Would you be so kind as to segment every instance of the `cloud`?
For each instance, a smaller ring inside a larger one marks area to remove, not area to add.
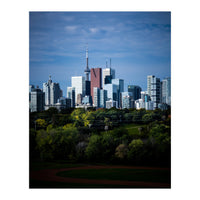
[[[78,29],[78,26],[65,26],[65,30],[71,32],[73,32]]]
[[[95,33],[99,31],[98,30],[97,28],[91,28],[89,29],[91,33]]]

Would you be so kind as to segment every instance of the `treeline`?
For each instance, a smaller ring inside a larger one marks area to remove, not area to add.
[[[147,111],[143,109],[139,110],[130,110],[126,109],[122,110],[114,109],[101,109],[96,111],[92,110],[86,111],[84,109],[64,110],[59,113],[57,109],[51,108],[49,110],[39,113],[30,113],[30,159],[53,160],[64,160],[82,162],[103,162],[116,163],[135,164],[158,165],[170,165],[170,135],[171,131],[170,127],[170,110],[164,111],[159,110],[151,111]]]

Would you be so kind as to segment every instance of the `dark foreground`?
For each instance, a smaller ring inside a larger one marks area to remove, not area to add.
[[[44,163],[40,164],[38,163],[30,166],[30,188],[171,188],[171,176],[169,168],[157,167],[126,166],[112,165],[99,165],[77,164],[70,164],[48,163]]]

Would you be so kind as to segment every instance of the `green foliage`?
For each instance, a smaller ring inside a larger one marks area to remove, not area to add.
[[[128,159],[131,161],[136,162],[136,163],[142,160],[143,153],[143,149],[144,143],[143,144],[142,140],[138,139],[134,140],[132,140],[132,141],[129,145]]]
[[[125,159],[126,158],[128,153],[128,149],[127,145],[123,144],[119,144],[121,145],[118,145],[116,149],[115,156],[120,159]]]
[[[41,154],[41,158],[44,159],[54,159],[52,158],[61,159],[66,159],[70,156],[75,154],[75,145],[77,141],[78,137],[78,132],[76,128],[74,127],[68,127],[70,128],[61,129],[63,128],[55,129],[50,129],[46,131],[44,130],[39,130],[37,133],[36,141],[37,143],[37,147],[39,150]]]
[[[102,149],[101,136],[96,135],[92,135],[89,140],[89,143],[86,149],[85,153],[88,159],[91,160],[99,160],[102,156]]]
[[[85,112],[85,110],[81,108],[77,108],[79,109],[75,109],[71,114],[71,118],[73,122],[74,126],[79,127],[80,126],[84,126],[84,118],[83,120],[84,115],[83,115]]]
[[[37,128],[46,128],[47,124],[45,120],[43,119],[37,119],[36,122]]]

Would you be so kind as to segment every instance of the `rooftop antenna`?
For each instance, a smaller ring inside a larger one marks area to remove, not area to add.
[[[106,60],[106,69],[107,67],[107,58]]]
[[[111,57],[110,59],[110,69],[111,67]]]

